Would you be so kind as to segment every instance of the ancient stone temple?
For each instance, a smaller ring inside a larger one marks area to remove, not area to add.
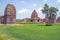
[[[3,19],[3,24],[15,24],[16,22],[16,10],[14,6],[15,5],[9,4],[8,4],[5,9]]]
[[[58,22],[56,23],[60,23],[60,16],[59,16],[56,21]]]
[[[0,25],[3,21],[3,16],[0,16]]]
[[[46,14],[45,18],[45,22],[48,23],[56,23],[56,16],[55,15],[50,13],[51,14]]]
[[[50,15],[46,14],[45,18],[45,22],[46,24],[49,20],[49,16]]]
[[[31,18],[31,22],[39,22],[39,19],[41,18],[39,18],[37,13],[35,9],[32,13]]]

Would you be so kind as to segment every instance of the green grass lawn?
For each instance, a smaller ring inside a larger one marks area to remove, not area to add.
[[[40,24],[23,24],[19,26],[1,26],[0,29],[0,40],[60,40],[60,24],[55,24],[52,26],[47,26]]]

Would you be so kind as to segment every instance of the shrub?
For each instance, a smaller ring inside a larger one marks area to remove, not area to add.
[[[52,24],[47,23],[46,26],[52,26]]]

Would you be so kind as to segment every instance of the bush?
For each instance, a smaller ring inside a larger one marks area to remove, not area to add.
[[[52,24],[46,24],[46,26],[52,26]]]

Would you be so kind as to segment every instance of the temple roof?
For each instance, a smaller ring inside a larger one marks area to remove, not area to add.
[[[38,14],[35,9],[32,13],[31,18],[38,18]]]
[[[8,14],[15,14],[16,12],[15,6],[11,4],[8,4],[5,9],[5,12],[3,13]]]

